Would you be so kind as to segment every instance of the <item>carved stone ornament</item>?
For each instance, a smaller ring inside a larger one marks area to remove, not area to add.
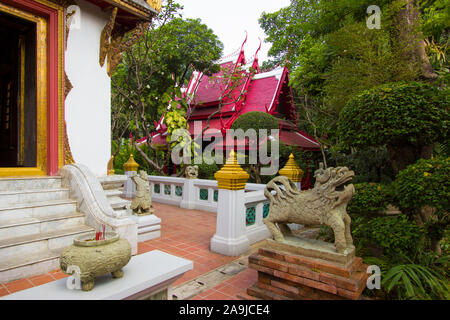
[[[133,175],[132,179],[136,184],[136,195],[131,204],[131,208],[134,215],[141,216],[150,215],[154,213],[154,209],[152,208],[152,204],[150,190],[150,183],[148,179],[147,173],[145,171],[141,170],[138,175]]]
[[[188,166],[186,167],[185,176],[188,179],[198,179],[198,171],[199,169],[197,165],[193,166]]]
[[[80,236],[74,239],[73,245],[66,248],[62,253],[59,260],[61,269],[64,273],[71,274],[78,278],[82,281],[82,291],[91,291],[94,287],[94,278],[111,273],[113,278],[121,278],[124,273],[121,269],[127,265],[131,258],[131,246],[127,239],[120,239],[119,235],[115,232],[107,232],[105,240],[95,240],[95,234],[91,234]]]
[[[351,220],[346,210],[348,204],[352,198],[355,192],[354,186],[350,183],[354,176],[354,172],[345,167],[341,167],[324,169],[322,163],[320,167],[315,173],[316,183],[313,189],[304,191],[300,191],[291,180],[286,177],[278,177],[269,182],[265,190],[265,195],[270,201],[270,211],[264,222],[272,234],[275,241],[283,242],[285,236],[293,235],[287,224],[292,223],[307,225],[326,225],[333,229],[335,237],[335,246],[338,253],[345,253],[351,251],[353,247],[353,241],[350,228]]]

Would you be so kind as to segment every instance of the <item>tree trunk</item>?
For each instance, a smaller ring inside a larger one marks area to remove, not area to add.
[[[399,11],[397,17],[397,29],[398,27],[396,38],[398,44],[402,47],[406,49],[405,53],[405,60],[409,62],[412,68],[414,68],[414,64],[418,64],[421,70],[421,76],[427,79],[432,80],[436,79],[438,76],[434,71],[425,50],[425,43],[423,33],[419,30],[420,22],[420,14],[419,9],[415,4],[415,0],[406,0],[406,4],[404,8]]]
[[[429,206],[424,206],[420,211],[421,220],[426,224],[426,223],[436,221],[438,220],[438,218],[435,214],[435,209]],[[442,239],[438,239],[431,237],[430,238],[431,244],[431,248],[439,257],[442,253],[442,251],[440,245],[440,240]]]
[[[408,166],[415,163],[420,157],[418,153],[417,147],[409,144],[402,145],[387,145],[387,149],[391,164],[396,176],[401,170],[403,170]]]

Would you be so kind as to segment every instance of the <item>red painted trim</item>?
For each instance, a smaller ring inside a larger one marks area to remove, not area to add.
[[[59,125],[59,103],[58,99],[59,89],[59,59],[58,16],[58,10],[37,2],[30,0],[3,0],[6,4],[37,15],[46,18],[48,25],[48,73],[48,85],[47,130],[47,174],[51,176],[57,175],[58,169]]]

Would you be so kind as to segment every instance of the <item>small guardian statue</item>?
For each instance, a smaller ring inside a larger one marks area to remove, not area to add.
[[[185,171],[185,175],[187,179],[198,179],[198,171],[199,169],[197,165],[193,166],[187,166]]]
[[[131,204],[131,208],[134,214],[138,216],[143,216],[150,215],[154,213],[154,209],[152,207],[151,197],[150,190],[150,183],[147,174],[144,170],[139,171],[139,175],[135,174],[132,178],[136,185],[136,195]]]

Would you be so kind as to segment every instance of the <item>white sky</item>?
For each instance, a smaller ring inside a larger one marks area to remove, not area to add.
[[[202,22],[214,31],[224,45],[224,55],[230,54],[240,47],[245,38],[245,31],[248,31],[248,39],[244,48],[246,53],[246,57],[249,58],[254,54],[259,46],[259,37],[263,40],[262,47],[258,55],[260,64],[264,61],[268,59],[267,54],[272,44],[264,42],[266,36],[259,25],[258,20],[263,12],[274,12],[290,4],[290,0],[188,0],[178,0],[177,2],[184,7],[183,14],[183,18],[200,18]]]

